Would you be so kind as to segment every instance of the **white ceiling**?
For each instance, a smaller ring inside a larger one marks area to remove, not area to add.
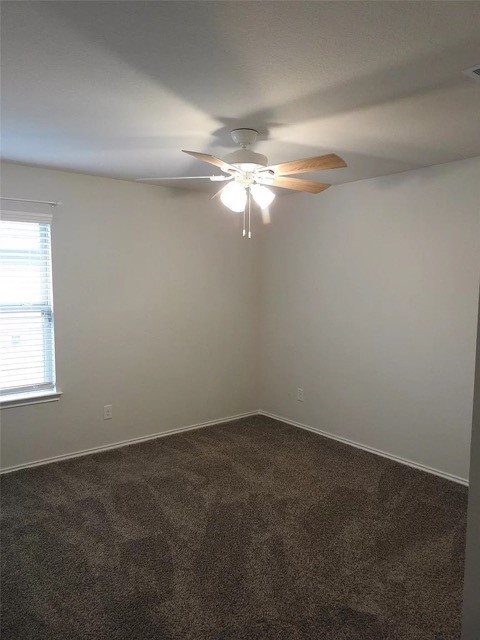
[[[342,183],[480,155],[480,83],[463,75],[461,71],[480,62],[480,2],[304,2],[263,2],[2,2],[2,159],[126,179],[144,176],[211,175],[210,167],[181,153],[182,148],[223,156],[234,149],[228,131],[241,125],[258,129],[261,135],[255,149],[274,163],[331,152],[341,155],[348,163],[348,168],[311,175],[322,181]],[[175,183],[175,186],[219,188],[208,181]]]

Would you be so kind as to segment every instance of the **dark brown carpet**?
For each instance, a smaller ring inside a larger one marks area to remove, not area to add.
[[[7,640],[53,639],[58,640],[309,640],[459,640],[466,509],[466,488],[264,417],[256,417],[3,476],[3,540],[2,639]]]

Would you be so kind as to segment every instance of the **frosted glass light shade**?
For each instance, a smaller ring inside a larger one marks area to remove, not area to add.
[[[236,182],[230,182],[223,190],[220,197],[223,204],[231,210],[235,212],[243,212],[245,208],[247,197],[245,188]]]
[[[275,197],[275,194],[271,190],[266,187],[261,185],[256,184],[251,187],[251,192],[254,199],[261,209],[265,209],[271,204]]]

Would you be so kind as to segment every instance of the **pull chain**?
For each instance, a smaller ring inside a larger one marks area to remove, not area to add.
[[[248,237],[250,240],[252,236],[251,231],[251,191],[249,187],[248,192]]]
[[[247,236],[246,235],[246,206],[244,207],[243,216],[243,237]]]

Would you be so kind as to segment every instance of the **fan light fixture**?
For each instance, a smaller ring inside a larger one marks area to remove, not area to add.
[[[222,189],[220,198],[223,204],[233,212],[244,212],[247,201],[247,195],[246,188],[237,182],[231,182]],[[275,194],[268,188],[257,184],[250,186],[252,197],[262,210],[267,208],[275,198]]]
[[[246,190],[242,185],[237,182],[231,182],[222,189],[220,199],[224,205],[234,212],[244,212],[247,200]]]
[[[264,186],[256,184],[251,186],[251,192],[254,199],[261,209],[265,209],[274,201],[275,195],[271,190]]]

